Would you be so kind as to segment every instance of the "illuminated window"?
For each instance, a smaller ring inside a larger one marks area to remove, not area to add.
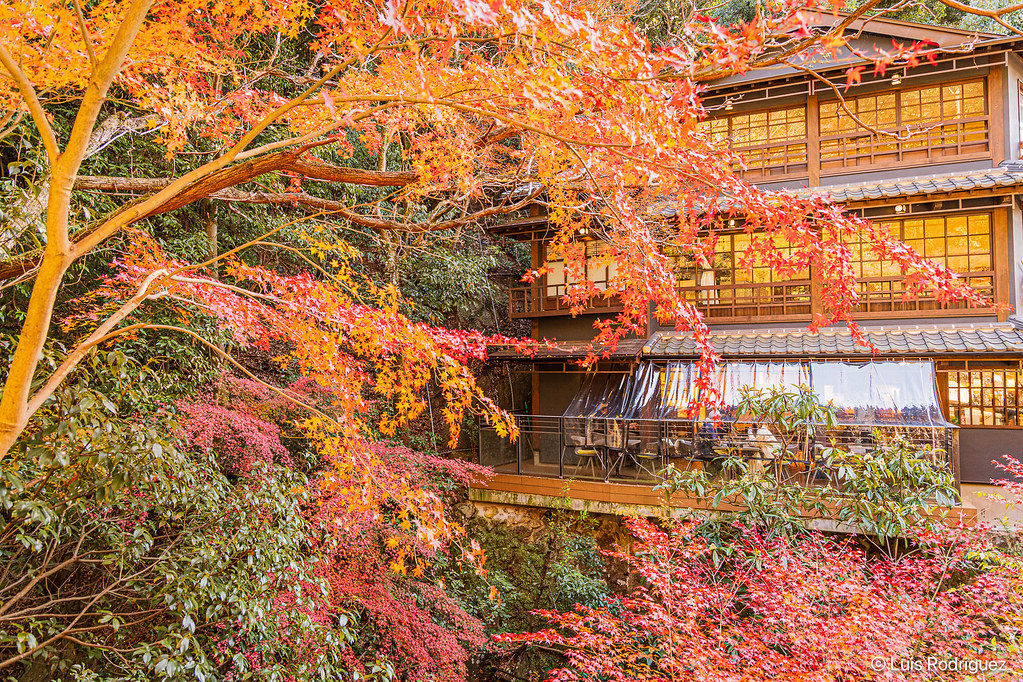
[[[1016,370],[992,369],[981,369],[965,371],[948,371],[948,391],[950,416],[961,426],[1023,426],[1019,410],[1023,380],[1023,372]]]
[[[594,240],[585,242],[585,269],[584,274],[586,279],[594,283],[600,290],[606,290],[608,283],[617,275],[617,264],[610,261],[605,254],[606,246],[604,242]],[[558,260],[550,263],[546,280],[548,297],[559,297],[566,294],[568,284],[573,284],[580,281],[571,277],[566,282],[567,271],[563,261]]]
[[[736,114],[719,117],[706,122],[707,129],[716,143],[729,145],[731,149],[742,157],[746,165],[748,173],[775,174],[806,171],[807,151],[806,139],[807,135],[805,105],[786,109]]]
[[[988,114],[984,80],[933,86],[846,99],[844,108],[838,100],[820,103],[820,144],[822,169],[901,161],[924,161],[935,157],[952,156],[988,151]],[[897,133],[899,138],[876,133],[868,128]]]
[[[754,235],[742,232],[718,234],[712,263],[669,248],[664,251],[673,260],[678,287],[689,291],[689,300],[706,307],[716,309],[707,314],[720,316],[735,315],[803,314],[809,312],[810,299],[809,270],[797,262],[798,251],[780,236]],[[774,251],[769,255],[760,248],[752,248],[753,240],[770,240]],[[787,271],[782,267],[783,263],[793,267]]]
[[[987,273],[993,270],[991,247],[991,219],[989,214],[938,216],[879,222],[879,226],[887,228],[892,236],[904,242],[921,255],[944,265],[959,274]],[[870,247],[858,241],[849,245],[853,256],[853,264],[858,278],[894,277],[902,275],[899,267],[893,261],[879,259]]]
[[[921,255],[949,268],[964,278],[969,285],[988,296],[992,295],[994,284],[992,241],[992,221],[989,213],[968,215],[934,216],[877,222],[879,226],[887,228],[893,237],[902,241]],[[889,259],[879,257],[869,244],[858,240],[846,244],[851,252],[851,265],[855,274],[860,297],[858,312],[885,312],[966,307],[965,303],[957,302],[940,305],[928,294],[907,298],[903,274],[898,266]]]
[[[718,283],[766,283],[784,281],[792,279],[809,279],[809,273],[807,269],[800,270],[787,277],[781,276],[777,265],[770,265],[758,256],[751,260],[744,254],[760,253],[760,249],[752,250],[754,239],[764,240],[765,236],[739,233],[720,235],[716,244],[714,268],[718,275]],[[781,237],[774,237],[770,242],[781,258],[790,259],[796,250]]]

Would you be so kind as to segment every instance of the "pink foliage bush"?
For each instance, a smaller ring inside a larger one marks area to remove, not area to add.
[[[311,377],[303,377],[295,381],[280,392],[275,391],[252,379],[226,374],[216,384],[215,391],[218,404],[230,405],[235,409],[251,414],[264,420],[279,423],[292,421],[306,417],[310,413],[301,405],[310,405],[317,408],[328,410],[333,399],[331,390],[321,386]]]
[[[1019,504],[1023,503],[1023,463],[1007,454],[1003,458],[1003,462],[993,461],[997,468],[1013,478],[1010,478],[994,480],[993,483],[1001,487],[1011,496],[1009,501],[1015,504]]]
[[[334,462],[309,482],[314,497],[307,510],[310,552],[321,557],[313,573],[327,589],[324,595],[319,585],[302,583],[301,593],[309,596],[300,603],[292,590],[283,589],[290,576],[274,576],[280,588],[275,610],[281,636],[307,664],[327,657],[340,657],[346,667],[368,675],[373,665],[384,661],[394,668],[397,679],[465,681],[470,652],[488,645],[481,622],[465,613],[428,572],[439,555],[456,551],[447,545],[453,535],[444,536],[391,504],[382,513],[373,505],[361,505],[356,485],[346,479],[344,462]],[[303,407],[254,380],[227,375],[217,382],[214,394],[178,403],[182,435],[190,447],[215,453],[224,472],[245,476],[251,475],[257,463],[291,464],[282,440],[286,428],[309,415]],[[404,447],[375,442],[362,442],[360,456],[378,471],[376,495],[385,497],[393,483],[428,493],[434,501],[473,479],[489,475],[489,470],[474,464],[423,454]],[[287,621],[297,613],[326,629],[334,628],[338,638],[349,646],[325,651],[323,640],[302,640]],[[296,382],[286,389],[289,397],[329,412],[333,399],[330,391],[307,379]],[[263,669],[264,664],[256,653],[248,662],[253,670]],[[438,517],[438,527],[450,529],[454,525]]]
[[[282,427],[308,414],[300,404],[323,406],[330,404],[330,392],[309,378],[301,378],[283,390],[289,398],[257,381],[225,373],[217,382],[212,395],[202,395],[193,400],[181,400],[177,405],[181,417],[181,433],[188,446],[199,450],[213,452],[225,473],[233,475],[250,475],[255,463],[293,465],[291,458],[282,441],[284,434]]]
[[[361,662],[370,663],[384,658],[394,666],[398,678],[413,680],[433,679],[457,682],[466,679],[469,653],[487,644],[482,623],[464,612],[429,576],[428,560],[450,548],[426,541],[411,527],[404,527],[399,520],[354,508],[349,497],[336,491],[333,486],[321,486],[321,497],[310,511],[312,524],[321,531],[325,542],[320,548],[329,556],[319,569],[329,591],[327,606],[333,619],[342,614],[355,614],[359,621],[358,641],[352,646]],[[487,471],[476,465],[424,455],[403,447],[368,442],[371,455],[392,472],[406,475],[420,487],[441,493],[441,481],[446,479],[464,482]],[[415,555],[413,571],[396,571],[394,560],[403,547]]]
[[[188,446],[194,449],[214,453],[223,473],[243,476],[251,474],[255,463],[291,465],[290,455],[281,440],[282,434],[280,427],[247,413],[215,404],[203,398],[193,401],[179,401],[177,406],[183,418],[181,422],[181,434]]]

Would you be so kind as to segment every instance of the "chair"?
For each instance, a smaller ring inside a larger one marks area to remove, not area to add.
[[[647,448],[635,452],[627,451],[627,457],[632,461],[636,468],[636,473],[635,477],[637,480],[641,478],[641,472],[645,472],[652,477],[656,476],[656,463],[661,460],[661,455],[656,450],[656,445],[653,453]],[[643,464],[648,464],[649,468]]]
[[[591,473],[591,477],[595,477],[595,471],[600,465],[600,453],[596,448],[590,447],[575,447],[574,452],[577,458],[577,462],[575,468],[577,474],[584,466],[589,465]]]

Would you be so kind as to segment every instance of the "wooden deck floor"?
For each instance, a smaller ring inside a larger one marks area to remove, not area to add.
[[[470,500],[478,502],[571,510],[620,515],[663,516],[667,513],[678,516],[688,510],[717,511],[732,511],[738,508],[724,503],[713,509],[710,499],[700,499],[677,494],[666,500],[663,492],[652,490],[653,486],[622,483],[611,483],[507,474],[497,474],[486,482],[476,484],[469,489]],[[827,531],[849,532],[853,530],[830,518],[806,515],[807,524],[812,527]],[[970,505],[948,509],[950,517],[973,523],[977,521],[977,510]]]

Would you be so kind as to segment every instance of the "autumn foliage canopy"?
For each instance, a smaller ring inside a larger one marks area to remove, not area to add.
[[[895,262],[905,271],[910,292],[933,288],[938,301],[958,297],[980,302],[979,295],[881,230],[822,201],[755,189],[732,174],[738,160],[717,147],[700,124],[707,114],[700,100],[706,80],[770,63],[797,47],[809,55],[830,53],[842,47],[841,30],[822,38],[809,28],[819,13],[797,2],[776,3],[750,23],[724,26],[697,11],[685,17],[676,44],[654,48],[620,12],[592,3],[499,1],[327,3],[275,1],[234,3],[121,2],[87,5],[12,1],[0,9],[0,56],[11,77],[0,82],[0,106],[33,120],[51,166],[42,254],[13,250],[9,271],[38,269],[27,319],[0,407],[4,451],[81,355],[75,352],[38,390],[31,387],[39,351],[47,338],[54,297],[70,265],[138,221],[202,199],[301,205],[326,218],[379,231],[427,232],[473,225],[544,202],[555,230],[549,254],[580,279],[567,298],[581,307],[592,296],[620,296],[623,312],[600,327],[596,343],[611,343],[644,324],[651,303],[656,316],[707,337],[698,313],[679,295],[662,244],[686,253],[710,253],[721,218],[742,217],[749,232],[759,232],[748,259],[758,259],[783,275],[813,265],[823,277],[823,313],[813,327],[847,318],[856,297],[848,241],[860,235],[877,258]],[[197,305],[230,324],[238,341],[264,343],[268,333],[295,339],[292,362],[338,386],[360,371],[355,355],[387,356],[375,387],[396,400],[398,421],[419,403],[412,396],[430,370],[449,388],[449,424],[457,425],[462,409],[479,401],[462,367],[465,353],[482,355],[483,340],[399,324],[382,296],[362,290],[336,273],[282,277],[227,261],[222,282],[204,280],[209,263],[168,263],[141,239],[121,261],[122,304],[83,339],[80,351],[117,337],[121,321],[147,302],[162,298]],[[107,95],[147,113],[170,160],[192,145],[208,150],[184,172],[133,184],[119,178],[78,176]],[[618,272],[604,290],[585,280],[574,238],[581,229],[599,228]],[[122,186],[151,193],[105,215],[85,221],[74,188]],[[394,188],[366,205],[348,204],[304,189],[322,182]],[[67,139],[59,141],[49,120],[55,107],[80,96],[83,101]],[[916,63],[927,46],[914,43],[877,56],[879,63]],[[309,65],[303,74],[280,58],[281,45],[299,39]],[[357,428],[358,399],[352,395],[344,408],[345,427]],[[679,219],[665,219],[653,208],[667,199],[677,207]],[[243,189],[246,183],[268,174],[274,192]],[[314,257],[326,253],[315,239],[309,248]],[[373,169],[356,159],[379,157]]]
[[[706,82],[799,55],[827,57],[843,47],[844,20],[832,31],[816,29],[821,9],[793,0],[770,3],[751,22],[726,25],[688,7],[671,42],[655,46],[629,21],[631,6],[561,0],[190,0],[10,1],[0,5],[0,142],[15,134],[42,171],[0,238],[0,274],[25,302],[3,322],[12,329],[0,408],[0,449],[5,505],[21,513],[0,535],[5,559],[27,577],[83,566],[74,598],[14,589],[39,614],[67,602],[82,610],[41,622],[26,616],[4,634],[2,669],[23,666],[63,645],[171,676],[313,676],[325,656],[347,657],[354,639],[413,679],[449,679],[466,674],[464,644],[480,642],[479,628],[438,589],[429,567],[441,554],[486,576],[484,554],[447,511],[430,471],[461,482],[482,472],[384,444],[433,407],[427,394],[436,386],[437,410],[455,443],[467,413],[482,413],[502,435],[516,436],[516,424],[481,387],[473,370],[494,345],[534,351],[535,342],[452,329],[413,318],[414,300],[368,274],[351,236],[459,234],[545,208],[552,230],[548,254],[574,277],[566,299],[581,309],[592,297],[620,297],[622,312],[596,328],[594,344],[608,346],[645,326],[649,314],[693,332],[706,361],[714,358],[700,314],[679,293],[664,246],[687,255],[711,254],[721,221],[739,218],[756,237],[746,257],[785,275],[812,267],[822,275],[822,313],[812,327],[848,319],[857,297],[849,242],[858,241],[903,271],[909,291],[986,304],[975,291],[878,228],[824,201],[757,189],[732,173],[741,160],[714,143],[704,126]],[[727,589],[712,582],[705,549],[694,539],[679,556],[681,578],[642,557],[634,560],[665,603],[621,602],[638,610],[623,621],[597,610],[561,620],[585,628],[588,643],[623,647],[598,674],[626,676],[661,665],[673,675],[692,664],[730,680],[759,664],[796,676],[811,659],[838,671],[853,670],[847,651],[832,651],[801,619],[834,607],[811,590],[783,604],[759,588],[790,579],[785,564],[843,586],[834,597],[863,607],[828,626],[844,647],[896,651],[910,636],[948,648],[974,645],[927,620],[935,608],[963,627],[977,625],[960,605],[1006,594],[1002,583],[909,607],[887,591],[904,566],[868,576],[856,554],[836,555],[810,540],[793,549],[751,534],[733,562],[740,580]],[[247,382],[226,405],[215,387],[165,403],[131,396],[139,384],[159,383],[118,354],[121,347],[144,349],[153,335],[180,338]],[[289,216],[205,256],[177,253],[156,227],[196,206],[273,206]],[[599,230],[616,273],[605,287],[586,280],[578,235]],[[674,645],[656,654],[638,634],[688,628],[695,644],[738,647],[728,660]],[[129,132],[154,143],[159,151],[126,171],[103,151]],[[880,68],[927,59],[927,45],[909,44],[875,56]],[[244,585],[253,600],[275,599],[277,621],[238,607],[231,586]],[[105,361],[126,398],[116,404],[87,383]],[[653,555],[671,546],[671,535],[635,524]],[[925,551],[913,566],[917,588],[940,568]],[[878,607],[887,619],[874,630],[844,630]],[[247,352],[268,360],[260,376],[238,358]],[[106,549],[90,549],[78,528],[100,533]],[[741,611],[740,629],[711,629]],[[380,631],[353,632],[356,613]],[[173,433],[183,456],[145,418]],[[292,561],[311,547],[324,563]],[[291,637],[297,622],[323,636]],[[36,498],[44,490],[62,500],[49,508]],[[341,660],[364,673],[377,661]],[[261,546],[288,549],[275,564]],[[529,641],[574,642],[548,633]],[[313,465],[300,469],[296,442]],[[132,461],[135,482],[117,472]],[[781,642],[792,631],[806,640]]]

